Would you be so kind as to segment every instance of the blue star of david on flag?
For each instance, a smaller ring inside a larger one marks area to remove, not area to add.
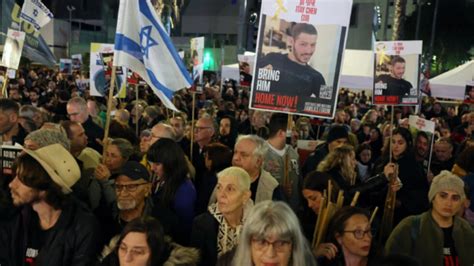
[[[142,28],[140,32],[140,40],[141,48],[146,58],[148,59],[148,52],[150,48],[156,45],[158,45],[158,42],[151,37],[152,26],[146,26]]]
[[[35,17],[38,16],[38,11],[39,10],[35,9],[33,10],[33,14]]]

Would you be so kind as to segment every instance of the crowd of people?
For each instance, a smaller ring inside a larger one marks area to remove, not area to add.
[[[134,86],[124,99],[113,99],[112,113],[106,114],[106,98],[90,96],[89,90],[76,87],[75,76],[64,76],[54,70],[40,68],[19,71],[17,78],[9,81],[6,98],[0,99],[0,129],[2,145],[21,145],[21,151],[11,167],[3,166],[0,182],[0,265],[349,265],[418,265],[469,266],[474,264],[474,205],[470,200],[474,191],[474,155],[474,112],[468,104],[442,103],[425,97],[417,115],[435,122],[434,144],[431,151],[427,135],[410,130],[407,116],[415,114],[415,108],[376,106],[370,105],[370,96],[341,89],[334,120],[323,120],[248,109],[249,90],[231,81],[220,84],[213,77],[204,76],[204,89],[193,104],[192,91],[184,89],[175,94],[173,102],[180,112],[168,111],[145,85]],[[344,204],[327,222],[327,232],[321,242],[314,246],[315,226],[322,209],[322,201],[334,200],[339,191],[344,191]],[[389,191],[396,193],[392,232],[385,236],[380,235],[386,198]],[[310,149],[298,147],[298,140],[308,141]],[[107,114],[111,117],[110,128],[105,128]],[[329,182],[333,191],[327,192]],[[380,210],[372,216],[376,206]]]

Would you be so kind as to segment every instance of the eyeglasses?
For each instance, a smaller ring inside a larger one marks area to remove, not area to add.
[[[210,129],[212,127],[196,127],[195,126],[194,131],[198,132],[206,129]]]
[[[252,243],[256,249],[260,251],[265,250],[271,245],[275,251],[276,250],[278,252],[282,252],[288,249],[292,243],[291,241],[277,240],[272,242],[268,241],[265,239],[252,239]]]
[[[357,239],[363,239],[366,234],[370,237],[368,238],[372,238],[372,230],[370,229],[363,231],[365,230],[356,229],[358,230],[344,231],[342,232],[347,233],[353,233],[354,237]]]
[[[67,114],[67,118],[68,117],[76,116],[80,114],[79,112],[75,112],[77,113],[73,113]]]
[[[144,185],[149,183],[139,183],[137,184],[124,184],[126,185],[115,184],[115,189],[118,193],[119,192],[125,189],[126,190],[130,192],[133,192],[137,190],[139,186]]]

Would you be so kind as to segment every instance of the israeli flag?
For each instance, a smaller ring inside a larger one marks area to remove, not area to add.
[[[53,17],[53,15],[47,7],[39,0],[25,0],[20,13],[20,19],[24,20],[33,25],[36,30],[39,31],[41,27],[47,24]]]
[[[115,39],[114,66],[124,66],[139,74],[150,86],[167,108],[177,111],[171,100],[174,92],[191,86],[192,80],[179,55],[175,49],[171,41],[153,7],[149,0],[120,0],[116,35]]]

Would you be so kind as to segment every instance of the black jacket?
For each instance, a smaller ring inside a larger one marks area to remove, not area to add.
[[[98,228],[98,224],[94,216],[75,200],[69,198],[56,224],[50,229],[47,237],[35,260],[35,265],[61,266],[66,265],[70,266],[89,265],[93,262],[101,247],[101,235]],[[25,256],[29,238],[28,231],[30,227],[38,226],[34,224],[40,222],[36,212],[29,206],[24,206],[19,214],[7,224],[0,229],[0,265],[16,266],[25,265]]]
[[[95,140],[98,139],[102,140],[104,136],[104,129],[95,123],[93,121],[91,116],[88,117],[88,118],[82,125],[88,138],[88,142],[87,146],[94,149],[100,153],[102,153],[102,146]]]
[[[192,230],[191,239],[191,246],[199,249],[201,256],[201,260],[199,265],[216,265],[217,261],[217,236],[219,228],[219,223],[209,212],[205,212],[194,219]]]

